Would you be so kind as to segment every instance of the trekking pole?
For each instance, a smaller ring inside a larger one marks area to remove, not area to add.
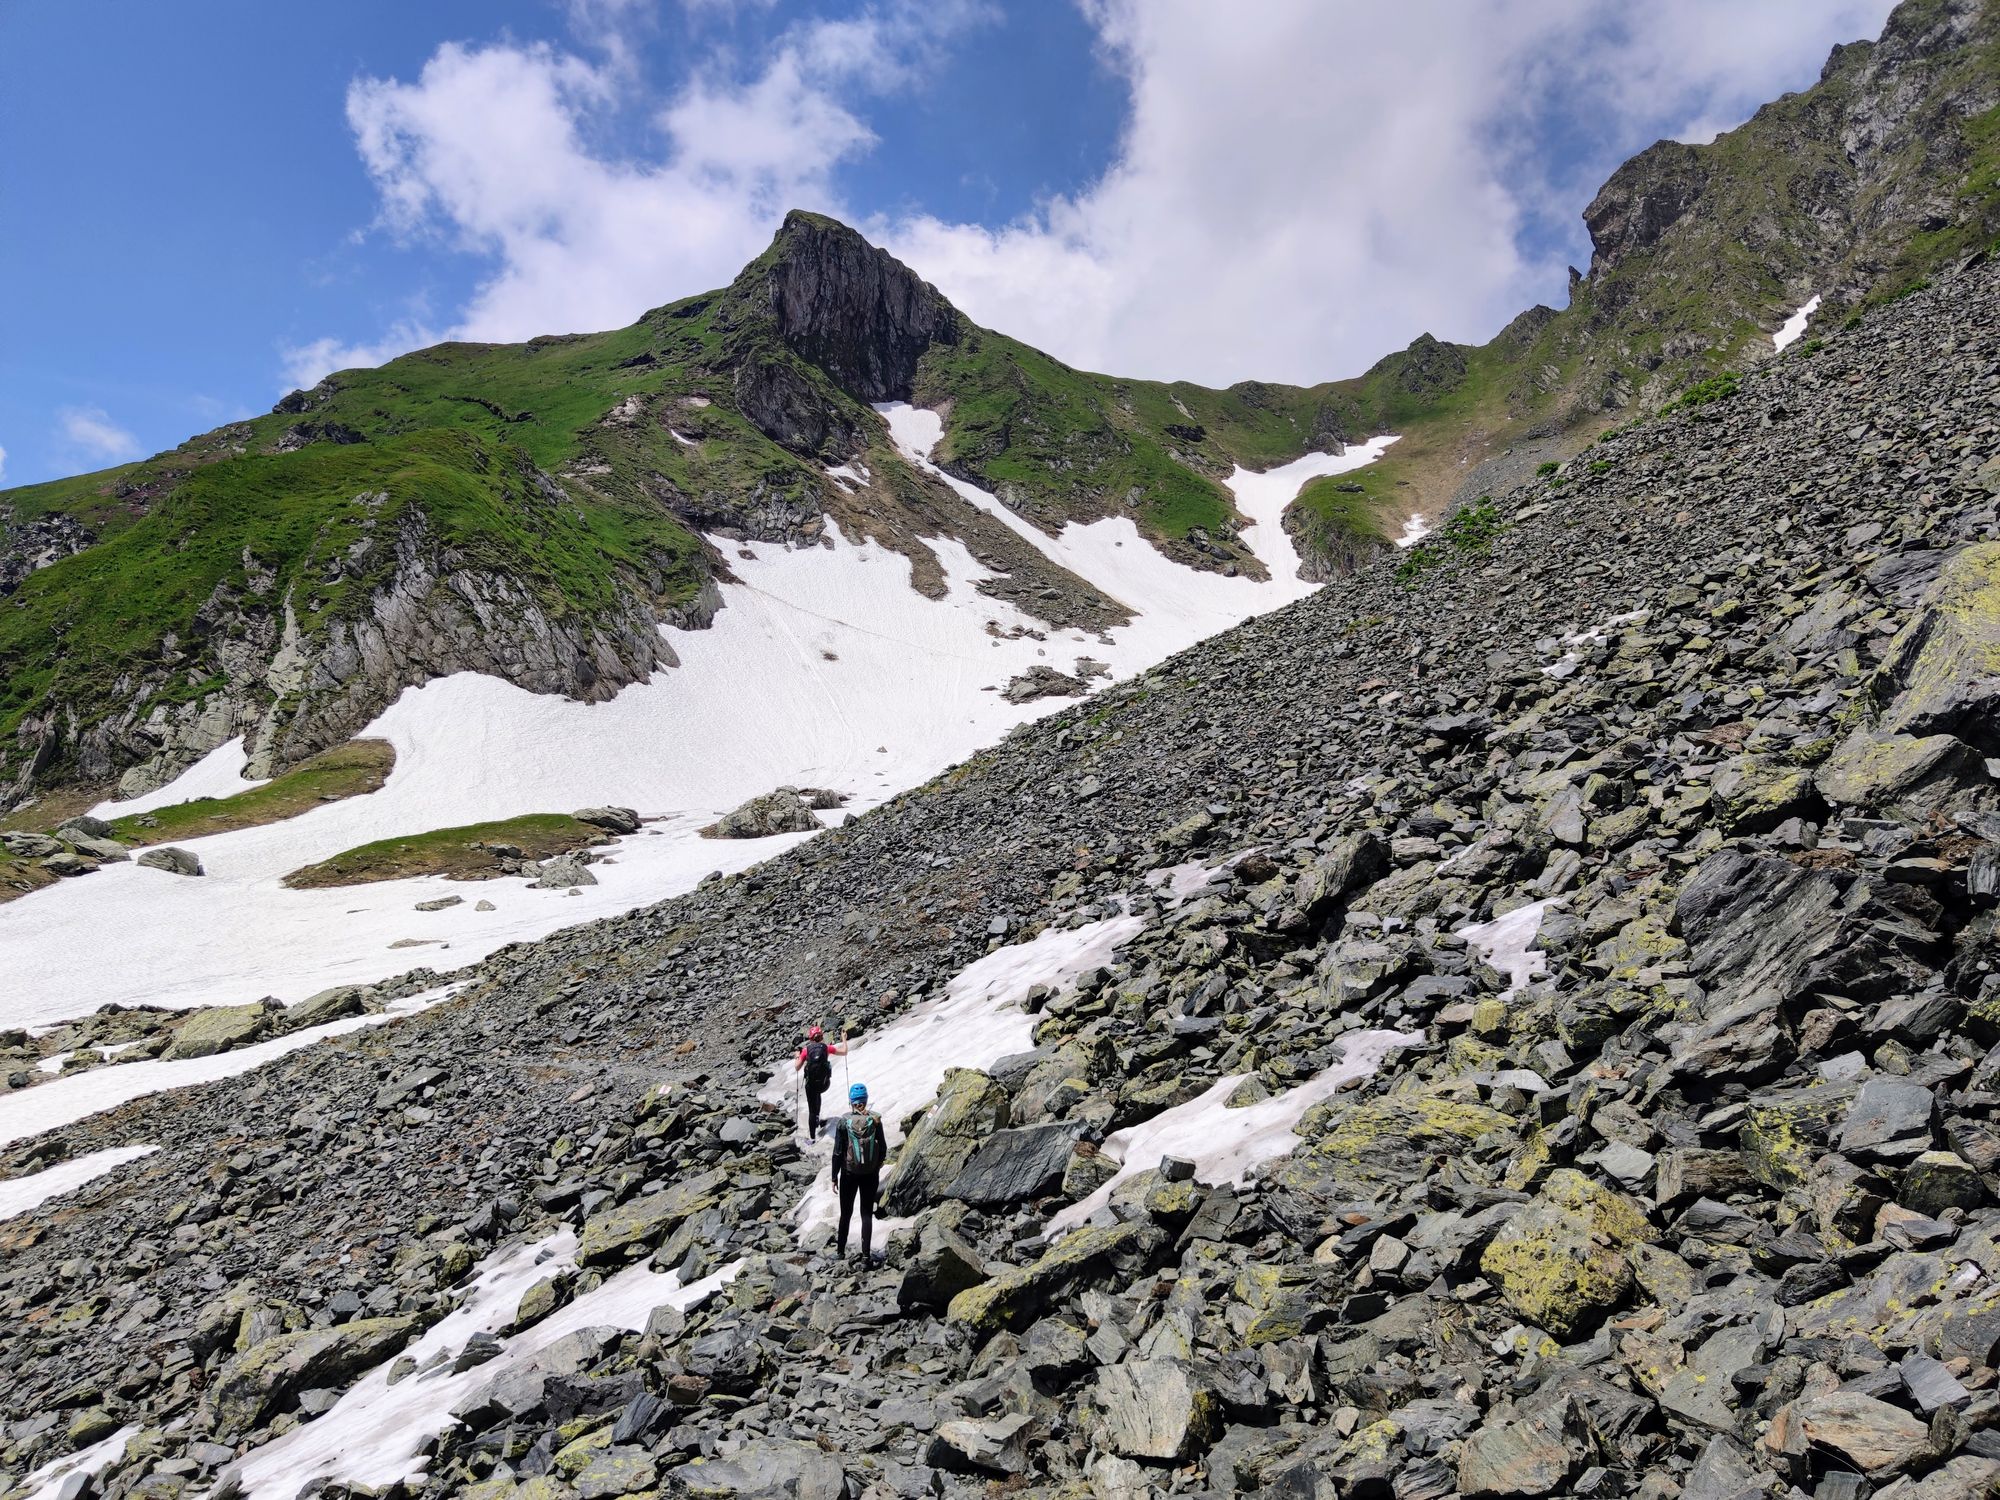
[[[843,1065],[843,1089],[851,1087],[851,1075],[849,1069],[847,1041],[848,1037],[848,1023],[844,1018],[841,1030],[841,1053]]]

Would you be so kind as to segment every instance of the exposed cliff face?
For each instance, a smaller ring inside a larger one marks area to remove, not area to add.
[[[844,390],[866,403],[909,398],[919,359],[936,342],[955,342],[960,316],[935,288],[844,224],[796,210],[788,214],[769,253],[745,274],[764,300],[781,339],[794,353],[827,373]]]
[[[2000,7],[1987,0],[1911,0],[1893,12],[1879,40],[1835,48],[1816,86],[1767,104],[1742,126],[1702,146],[1662,140],[1615,171],[1583,214],[1594,248],[1588,276],[1573,286],[1572,308],[1551,331],[1565,418],[1589,413],[1624,386],[1644,406],[1664,401],[1696,374],[1768,355],[1764,335],[1812,294],[1822,296],[1822,319],[1900,288],[2000,233],[2000,208],[1980,157],[1991,150],[1991,114],[2000,103]]]
[[[657,627],[662,611],[635,581],[600,612],[553,611],[514,575],[472,565],[463,552],[440,539],[421,508],[412,507],[397,521],[393,569],[362,612],[315,629],[302,627],[293,587],[279,594],[267,573],[243,588],[218,587],[200,612],[188,641],[171,640],[156,671],[123,679],[124,703],[94,718],[75,701],[30,722],[23,731],[42,751],[28,757],[14,794],[25,793],[31,769],[63,756],[86,783],[117,779],[120,795],[135,796],[170,780],[202,755],[240,734],[249,742],[251,775],[269,776],[353,736],[410,685],[467,670],[494,675],[529,690],[600,702],[676,660]],[[676,624],[706,625],[718,602],[711,586],[691,606],[668,612]],[[209,685],[198,698],[176,694],[173,686],[193,678]]]

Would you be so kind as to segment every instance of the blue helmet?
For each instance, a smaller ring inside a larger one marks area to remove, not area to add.
[[[868,1098],[868,1091],[865,1085],[855,1084],[849,1088],[848,1097],[851,1104],[858,1103],[865,1103]]]

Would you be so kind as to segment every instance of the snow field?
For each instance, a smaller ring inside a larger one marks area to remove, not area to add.
[[[1019,1004],[1035,984],[1057,986],[1109,961],[1115,950],[1145,926],[1141,918],[1121,915],[1065,930],[1048,929],[1029,941],[1000,948],[969,965],[950,981],[944,998],[919,1005],[875,1034],[849,1039],[846,1059],[835,1059],[835,1077],[825,1099],[823,1121],[846,1111],[849,1081],[868,1086],[871,1108],[881,1115],[890,1147],[904,1140],[903,1122],[934,1101],[950,1068],[987,1069],[1004,1057],[1032,1049],[1035,1020]],[[838,1218],[838,1203],[829,1176],[821,1175],[805,1193],[793,1213],[801,1236]],[[803,1105],[794,1054],[777,1063],[758,1096],[764,1102],[791,1109],[802,1129]],[[819,1140],[812,1148],[824,1156],[827,1147]],[[880,1233],[889,1221],[877,1220]]]
[[[129,1146],[106,1149],[71,1159],[36,1173],[0,1182],[0,1221],[23,1215],[51,1199],[79,1188],[129,1162],[153,1154],[158,1148],[154,1146]]]
[[[149,1095],[212,1082],[239,1075],[321,1040],[397,1019],[447,999],[457,986],[447,986],[390,1003],[382,1012],[347,1018],[242,1048],[198,1059],[148,1060],[102,1066],[29,1088],[0,1094],[0,1147],[67,1125]]]
[[[1382,437],[1338,455],[1315,454],[1260,475],[1238,470],[1230,482],[1270,581],[1202,573],[1168,561],[1124,518],[1068,527],[1054,539],[1024,524],[988,493],[952,480],[955,489],[1140,616],[1109,635],[1049,629],[976,588],[989,575],[960,542],[932,539],[948,592],[934,601],[911,589],[909,562],[871,542],[850,543],[832,527],[830,548],[727,543],[739,581],[720,584],[726,604],[706,631],[664,630],[681,664],[598,705],[530,693],[483,674],[463,673],[405,691],[363,734],[391,742],[398,762],[377,793],[324,805],[283,823],[185,841],[209,872],[196,880],[120,863],[0,908],[0,968],[15,981],[0,995],[0,1027],[52,1025],[111,1003],[187,1008],[274,996],[289,1004],[335,984],[376,982],[420,963],[453,968],[576,923],[611,916],[687,891],[710,873],[743,870],[808,838],[701,840],[697,830],[742,801],[786,783],[834,788],[861,813],[1068,701],[1009,705],[996,689],[1034,664],[1069,670],[1078,654],[1107,661],[1114,678],[1127,678],[1197,640],[1310,592],[1280,516],[1304,480],[1370,463],[1394,438]],[[427,878],[298,892],[280,886],[284,873],[356,845],[417,831],[605,803],[632,806],[652,821],[590,869],[599,883],[576,892],[530,890],[517,880],[466,883]],[[111,817],[243,789],[244,746],[232,741],[160,791],[95,809]],[[935,413],[895,406],[885,411],[898,443],[924,463],[941,426]],[[447,895],[462,904],[425,914],[415,904]]]
[[[970,503],[999,520],[1054,561],[1137,613],[1139,619],[1113,633],[1115,656],[1103,656],[1119,678],[1243,620],[1301,598],[1318,586],[1300,578],[1300,558],[1282,524],[1282,512],[1309,479],[1358,469],[1378,458],[1396,438],[1382,435],[1337,455],[1315,453],[1260,474],[1237,467],[1228,481],[1239,511],[1252,522],[1244,537],[1271,574],[1267,582],[1197,570],[1173,562],[1143,538],[1129,517],[1109,517],[1084,525],[1070,524],[1053,537],[1019,517],[993,494],[938,469],[928,458],[943,432],[940,414],[903,403],[878,404],[902,456],[939,478]]]
[[[1155,1167],[1169,1156],[1193,1161],[1196,1180],[1211,1185],[1240,1185],[1258,1166],[1290,1154],[1300,1142],[1295,1129],[1309,1108],[1333,1097],[1344,1086],[1375,1073],[1391,1052],[1423,1041],[1421,1033],[1365,1029],[1341,1037],[1342,1059],[1306,1082],[1278,1095],[1232,1110],[1226,1100],[1248,1074],[1226,1076],[1195,1099],[1106,1138],[1102,1148],[1120,1163],[1118,1172],[1090,1196],[1052,1216],[1045,1231],[1051,1238],[1087,1221],[1110,1201],[1118,1186],[1132,1176]]]
[[[500,1355],[456,1374],[449,1360],[475,1335],[496,1333],[512,1321],[522,1293],[538,1281],[574,1267],[576,1236],[566,1228],[536,1243],[515,1245],[492,1254],[475,1270],[467,1298],[402,1352],[422,1366],[440,1354],[445,1360],[390,1384],[391,1359],[363,1375],[329,1411],[247,1454],[218,1476],[214,1493],[237,1481],[246,1500],[291,1500],[310,1482],[324,1478],[344,1484],[380,1487],[412,1480],[426,1470],[422,1447],[453,1424],[452,1409],[505,1375],[540,1368],[544,1353],[570,1334],[590,1327],[642,1331],[652,1310],[665,1304],[686,1310],[706,1301],[736,1276],[740,1261],[687,1287],[643,1261],[609,1277],[599,1286],[503,1342]]]

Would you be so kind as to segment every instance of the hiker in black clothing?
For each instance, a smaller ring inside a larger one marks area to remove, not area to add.
[[[886,1142],[882,1119],[868,1109],[867,1087],[857,1084],[849,1089],[850,1113],[835,1122],[832,1138],[832,1177],[838,1193],[840,1212],[836,1241],[838,1255],[845,1258],[851,1214],[858,1198],[861,1211],[860,1245],[863,1262],[871,1260],[873,1219],[877,1200],[880,1170],[886,1159]]]
[[[809,1028],[806,1043],[800,1048],[795,1063],[795,1071],[803,1071],[803,1080],[808,1106],[808,1138],[816,1141],[819,1131],[822,1098],[831,1081],[830,1056],[845,1054],[844,1045],[826,1043],[822,1027],[815,1025]]]

